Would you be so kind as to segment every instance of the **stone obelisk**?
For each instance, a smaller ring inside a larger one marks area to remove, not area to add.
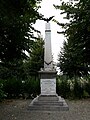
[[[53,67],[52,62],[53,62],[52,58],[52,54],[51,41],[51,34],[50,23],[49,22],[45,24],[45,45],[44,58],[44,70],[47,71],[52,71],[53,69]]]
[[[40,95],[35,98],[30,104],[29,106],[29,110],[33,110],[46,111],[53,111],[68,110],[68,106],[63,98],[62,98],[56,94],[56,75],[57,73],[53,66],[52,52],[51,45],[51,33],[50,24],[48,21],[45,25],[45,41],[44,56],[44,68],[39,71],[40,79],[40,85],[41,91]]]
[[[53,63],[52,55],[51,40],[51,31],[50,24],[48,21],[45,25],[45,40],[44,55],[44,67],[43,71],[40,71],[41,79],[40,78],[41,88],[41,95],[56,95],[56,73],[58,73],[54,70]]]

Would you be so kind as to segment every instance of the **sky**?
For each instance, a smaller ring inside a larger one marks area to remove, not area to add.
[[[52,53],[54,61],[55,62],[57,62],[59,51],[60,53],[60,49],[63,45],[63,42],[65,39],[63,35],[57,33],[57,31],[61,31],[63,30],[59,27],[61,26],[59,26],[54,22],[52,21],[50,22],[51,26],[51,39]],[[41,7],[39,10],[40,13],[44,15],[45,18],[48,18],[52,16],[56,16],[53,18],[57,20],[60,22],[65,22],[65,20],[64,20],[62,15],[60,15],[60,10],[56,10],[53,6],[53,4],[58,5],[62,4],[61,3],[61,1],[59,0],[42,0],[41,5],[40,3]],[[43,39],[45,39],[45,21],[39,20],[37,20],[35,25],[34,26],[37,30],[41,31],[41,35],[43,36]],[[65,2],[69,1],[70,0],[65,0]]]

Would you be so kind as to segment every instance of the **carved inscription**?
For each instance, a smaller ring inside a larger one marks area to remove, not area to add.
[[[52,95],[56,94],[56,79],[41,79],[41,94],[44,95]]]

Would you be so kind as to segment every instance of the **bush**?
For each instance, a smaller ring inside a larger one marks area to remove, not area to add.
[[[13,77],[14,78],[6,79],[8,80],[3,80],[3,89],[0,89],[1,91],[0,90],[1,97],[3,95],[3,91],[7,94],[7,98],[16,98],[23,97],[24,98],[29,97],[33,96],[31,97],[36,97],[39,93],[40,95],[40,85],[38,77],[36,80],[34,77],[29,77],[28,79],[24,80],[17,79]]]
[[[87,84],[86,82],[85,91],[86,89],[86,91],[89,95],[90,97],[90,79]]]
[[[23,84],[22,87],[22,94],[27,93],[29,94],[29,97],[36,97],[39,93],[40,95],[40,83],[38,78],[36,79],[33,78],[35,77],[31,77],[21,83]]]
[[[2,101],[2,100],[5,96],[5,94],[3,90],[3,84],[1,80],[0,81],[0,101]]]
[[[85,78],[79,78],[77,77],[76,79],[76,77],[72,79],[68,79],[67,77],[58,77],[57,82],[57,93],[65,98],[69,98],[73,99],[80,98],[78,99],[90,97],[90,80]]]
[[[78,99],[83,98],[84,89],[84,85],[83,87],[82,85],[78,79],[74,81],[74,86],[73,93],[75,98],[80,98]]]
[[[67,98],[69,96],[70,92],[70,86],[68,85],[68,81],[64,78],[60,78],[62,79],[57,79],[56,85],[57,87],[56,88],[57,94],[65,98]]]
[[[18,97],[21,92],[22,81],[15,78],[9,78],[11,79],[4,80],[3,85],[3,89],[5,92],[6,94],[7,92],[7,97],[10,98],[14,98]]]

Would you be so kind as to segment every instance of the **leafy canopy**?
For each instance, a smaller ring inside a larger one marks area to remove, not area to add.
[[[33,38],[34,40],[33,33],[35,30],[32,25],[36,22],[36,20],[43,16],[38,13],[39,6],[39,2],[40,4],[41,0],[4,0],[6,1],[1,0],[0,3],[0,61],[3,62],[13,61],[13,60],[17,59],[17,60],[21,59],[25,59],[27,58],[27,54],[26,56],[25,51],[30,52],[30,47],[32,44]]]
[[[70,22],[66,23],[61,23],[56,20],[54,20],[58,25],[62,26],[63,29],[64,27],[64,31],[57,33],[63,33],[65,36],[67,41],[63,43],[63,48],[59,55],[59,66],[61,70],[65,74],[69,75],[70,77],[77,76],[87,75],[89,73],[90,69],[89,66],[90,68],[90,9],[89,11],[90,5],[90,0],[79,0],[75,3],[76,2],[68,2],[66,3],[64,2],[63,1],[61,6],[57,5],[57,6],[54,5],[55,8],[58,9],[62,10],[61,14],[65,14],[67,16],[63,18],[66,19]]]

